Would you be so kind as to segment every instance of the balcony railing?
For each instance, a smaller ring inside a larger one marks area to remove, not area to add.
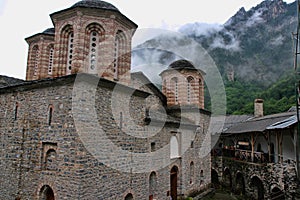
[[[235,160],[243,161],[247,162],[258,163],[266,163],[273,162],[272,155],[270,160],[269,158],[269,154],[268,153],[260,152],[253,152],[253,158],[252,155],[252,151],[248,150],[236,149],[228,149],[225,148],[221,149],[213,149],[211,155],[214,156],[221,156],[231,158]]]

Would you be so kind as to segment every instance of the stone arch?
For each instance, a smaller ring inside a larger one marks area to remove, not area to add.
[[[133,194],[132,193],[128,193],[125,197],[124,200],[134,200]]]
[[[254,189],[253,198],[259,200],[264,199],[264,195],[265,191],[264,190],[264,186],[262,180],[257,176],[255,175],[251,177],[250,182],[250,187]]]
[[[235,191],[238,195],[239,194],[245,195],[245,182],[244,175],[240,172],[239,171],[236,175],[235,182]]]
[[[231,174],[230,169],[226,167],[224,170],[222,179],[224,180],[222,181],[225,187],[230,188],[231,190],[232,186],[232,178]]]
[[[173,159],[171,158],[176,158],[180,157],[179,150],[179,144],[178,140],[176,136],[171,136],[170,141],[170,158]]]
[[[277,184],[273,184],[272,186],[271,184],[270,191],[270,198],[273,200],[284,200],[285,198],[285,196],[283,190],[281,189],[280,188]]]
[[[212,167],[211,172],[211,180],[214,188],[218,188],[220,183],[219,181],[219,177],[218,172],[214,169]]]
[[[39,193],[39,200],[55,200],[55,198],[54,193],[52,189],[49,185],[46,185],[42,186],[42,187]]]

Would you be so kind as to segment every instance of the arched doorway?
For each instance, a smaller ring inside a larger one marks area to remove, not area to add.
[[[212,183],[214,188],[219,188],[219,183],[220,185],[219,180],[219,179],[217,171],[215,169],[211,169],[211,177]]]
[[[127,194],[124,200],[133,200],[133,196],[130,192],[129,194]]]
[[[259,200],[264,199],[264,188],[263,183],[259,177],[255,176],[251,178],[250,186],[254,189],[254,199]]]
[[[55,200],[54,195],[54,193],[51,187],[47,185],[45,185],[41,188],[39,196],[39,200]]]
[[[229,169],[227,168],[226,168],[223,173],[223,183],[225,187],[230,189],[231,191],[232,187],[232,177]]]
[[[173,166],[170,173],[170,183],[171,189],[170,187],[171,195],[172,199],[177,199],[177,188],[178,174],[178,170],[177,166]]]
[[[235,190],[236,194],[243,195],[245,195],[245,183],[243,174],[239,172],[238,174],[237,172],[236,179],[236,185]]]

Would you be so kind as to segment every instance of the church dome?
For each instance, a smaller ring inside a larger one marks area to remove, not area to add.
[[[167,68],[172,69],[178,70],[181,69],[191,69],[195,70],[195,68],[192,63],[186,60],[179,60],[177,61],[176,61],[170,64],[171,65]]]
[[[82,0],[76,3],[72,6],[70,7],[73,8],[77,7],[94,8],[103,9],[117,11],[119,12],[119,10],[113,5],[107,2],[99,0]]]

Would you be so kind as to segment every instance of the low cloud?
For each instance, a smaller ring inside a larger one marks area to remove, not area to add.
[[[224,31],[223,36],[219,34],[217,37],[215,37],[211,45],[210,46],[211,49],[220,48],[232,51],[239,51],[240,49],[240,42],[235,36],[233,33],[227,31],[226,33],[224,28]]]
[[[264,9],[260,9],[256,11],[255,11],[252,16],[248,19],[245,25],[247,26],[245,27],[251,27],[256,24],[261,23],[265,20],[261,17],[263,12],[266,10]]]
[[[274,46],[278,46],[283,44],[285,38],[281,35],[278,36],[278,37],[271,40],[270,44]]]
[[[180,32],[186,35],[190,35],[192,34],[198,37],[201,36],[208,36],[214,33],[218,32],[223,29],[223,26],[219,24],[215,24],[201,23],[195,22],[197,23],[191,23],[184,25],[183,26],[179,28],[179,32]]]

